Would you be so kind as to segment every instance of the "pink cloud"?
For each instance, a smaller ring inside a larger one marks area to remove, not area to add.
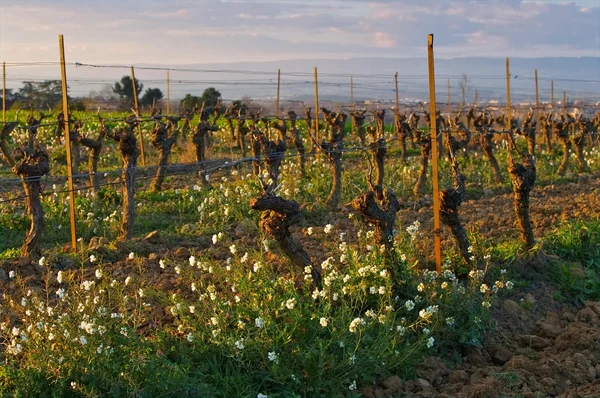
[[[376,48],[395,48],[396,45],[395,42],[388,33],[382,32],[374,32],[372,38],[372,42]]]

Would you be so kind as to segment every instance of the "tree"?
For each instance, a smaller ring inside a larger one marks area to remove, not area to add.
[[[14,93],[12,89],[6,89],[6,108],[9,109],[10,109],[12,105],[17,99],[18,95]],[[2,95],[0,91],[0,98],[2,98]]]
[[[469,88],[469,80],[467,75],[463,74],[460,79],[458,84],[461,95],[462,101],[462,106],[464,107],[466,103],[466,99],[468,94]]]
[[[191,112],[194,108],[195,107],[200,107],[202,102],[200,97],[196,96],[194,96],[188,93],[185,96],[180,102],[180,106],[183,111],[187,112]]]
[[[113,92],[118,95],[122,100],[126,100],[130,104],[134,104],[134,98],[132,80],[130,76],[126,75],[121,78],[120,82],[116,82],[113,87]],[[136,77],[135,81],[138,98],[144,86]]]
[[[200,106],[204,101],[204,105],[205,109],[214,107],[221,96],[220,92],[218,91],[213,87],[208,87],[210,88],[205,89],[201,97],[200,98]]]
[[[200,109],[204,104],[204,109],[212,109],[217,103],[221,96],[220,92],[213,87],[208,87],[210,88],[205,89],[201,97],[196,96],[188,93],[180,102],[180,106],[182,110],[188,112],[192,111],[195,107]]]
[[[141,105],[146,106],[151,106],[156,102],[160,101],[164,96],[161,90],[157,88],[148,88],[145,92],[141,99]]]
[[[35,108],[52,108],[61,103],[62,99],[62,88],[60,80],[46,80],[41,82],[27,81],[23,81],[23,87],[19,89],[19,90],[14,99],[28,107]]]

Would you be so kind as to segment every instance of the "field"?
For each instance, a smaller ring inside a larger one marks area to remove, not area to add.
[[[10,113],[8,119],[22,121],[0,139],[6,149],[0,168],[0,263],[1,316],[0,389],[1,396],[278,397],[489,397],[600,396],[600,343],[600,149],[597,138],[598,116],[590,113],[584,119],[543,117],[537,130],[526,110],[517,114],[509,135],[500,121],[486,121],[484,112],[475,111],[473,128],[464,115],[442,127],[440,137],[449,142],[440,158],[439,185],[450,199],[442,204],[447,214],[440,232],[443,254],[441,273],[435,272],[430,143],[426,111],[415,125],[407,115],[373,112],[372,121],[326,111],[317,138],[312,118],[262,119],[251,110],[244,116],[213,109],[175,120],[156,115],[139,121],[122,114],[103,115],[104,123],[91,113],[74,113],[72,140],[81,160],[75,172],[75,208],[78,251],[70,251],[69,196],[65,144],[55,117],[27,122],[23,114]],[[82,137],[103,142],[93,174],[86,171],[88,151]],[[48,172],[12,174],[10,164],[37,166],[46,161]],[[145,140],[145,166],[140,166],[138,122]],[[36,191],[43,217],[32,222]],[[491,165],[489,152],[497,159],[498,170]],[[553,131],[548,142],[542,125]]]

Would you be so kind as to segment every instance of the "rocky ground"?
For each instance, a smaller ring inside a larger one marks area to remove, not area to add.
[[[384,381],[378,386],[362,390],[363,397],[449,397],[476,397],[480,398],[515,397],[590,397],[600,397],[600,335],[599,324],[600,302],[586,302],[584,307],[578,309],[555,303],[547,289],[540,288],[517,299],[506,299],[494,312],[497,329],[487,336],[482,348],[472,349],[459,365],[438,357],[427,358],[417,369],[418,378],[403,383],[399,377],[393,377]]]

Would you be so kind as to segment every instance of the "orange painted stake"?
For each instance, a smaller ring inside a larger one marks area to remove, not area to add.
[[[535,85],[536,105],[536,118],[537,122],[536,127],[536,134],[539,132],[540,126],[539,101],[539,95],[538,76],[538,72],[536,68],[535,70]]]
[[[59,42],[60,60],[62,84],[62,99],[64,119],[64,125],[67,161],[68,188],[69,196],[70,223],[71,241],[72,250],[77,251],[77,242],[75,216],[75,205],[73,185],[72,165],[71,142],[70,137],[69,112],[67,86],[66,66],[64,48],[64,39],[63,35],[58,35]]]
[[[396,103],[396,111],[399,112],[399,98],[398,79],[398,72],[396,72],[394,77],[395,79],[395,85]]]
[[[135,67],[131,66],[131,73],[133,90],[134,102],[136,117],[141,118],[138,102],[138,96],[135,77],[134,68]],[[141,125],[141,121],[138,125],[138,129],[140,144],[140,150],[141,156],[142,166],[145,166],[145,157],[144,144]]]
[[[452,116],[451,115],[451,90],[450,79],[448,79],[447,82],[447,97],[448,117]]]
[[[511,99],[510,90],[511,92],[510,85],[510,68],[509,57],[506,57],[506,74],[507,96],[507,119],[506,130],[511,131],[512,112],[511,111]]]
[[[315,129],[316,141],[319,142],[319,138],[320,134],[319,129],[319,101],[318,84],[317,71],[317,67],[314,67],[314,79],[315,101]]]
[[[430,103],[431,136],[432,158],[432,179],[433,191],[434,213],[434,244],[436,267],[436,271],[441,275],[441,250],[440,227],[440,208],[439,191],[438,168],[438,159],[437,128],[437,120],[435,85],[434,53],[433,49],[434,34],[428,34],[428,59],[429,81]]]
[[[5,62],[3,62],[2,67],[2,121],[6,123],[6,71]]]
[[[279,117],[280,107],[280,69],[278,69],[277,89],[276,100],[276,116]]]
[[[166,78],[167,96],[167,102],[166,107],[167,115],[170,115],[170,79],[169,72],[167,69],[166,74]]]

